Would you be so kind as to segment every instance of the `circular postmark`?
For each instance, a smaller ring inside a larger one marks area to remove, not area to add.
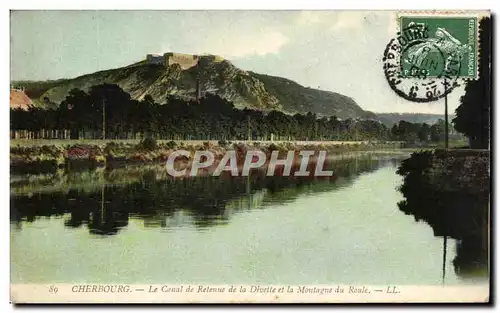
[[[451,92],[459,85],[457,81],[460,71],[462,50],[457,46],[450,45],[441,30],[436,31],[435,37],[430,38],[427,25],[411,23],[396,35],[399,35],[390,41],[384,52],[383,61],[383,70],[390,87],[400,96],[407,100],[415,102],[430,102],[438,100]]]

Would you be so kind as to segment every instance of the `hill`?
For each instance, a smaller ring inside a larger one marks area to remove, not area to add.
[[[342,118],[350,117],[369,118],[376,117],[373,113],[363,110],[352,98],[338,93],[310,88],[305,87],[295,82],[285,78],[272,76],[250,72],[250,75],[263,82],[266,89],[276,96],[280,103],[284,104],[284,108],[290,112],[297,112],[302,113],[310,111],[319,115],[335,115]]]
[[[181,98],[192,99],[196,98],[197,76],[203,77],[200,81],[204,90],[218,95],[234,103],[237,108],[250,108],[264,111],[277,110],[290,114],[311,112],[321,115],[335,115],[341,118],[375,118],[374,114],[359,107],[354,100],[346,96],[333,92],[308,88],[288,79],[250,72],[239,69],[230,62],[226,60],[217,59],[217,61],[205,62],[184,70],[178,63],[167,66],[160,64],[149,64],[143,61],[124,67],[96,72],[71,79],[65,79],[43,82],[32,81],[12,82],[17,87],[23,87],[36,104],[51,103],[60,103],[72,88],[86,90],[92,86],[105,83],[117,84],[135,99],[141,99],[148,95],[152,96],[156,103],[166,103],[168,96],[173,95]]]
[[[440,119],[444,119],[444,115],[440,114],[416,113],[376,113],[377,117],[376,119],[381,122],[390,127],[394,124],[402,120],[414,123],[426,123],[430,125],[434,124]],[[450,122],[452,118],[450,115]]]

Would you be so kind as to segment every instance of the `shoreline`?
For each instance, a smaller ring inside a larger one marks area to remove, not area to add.
[[[214,146],[219,145],[223,142],[230,144],[262,145],[279,144],[310,145],[335,145],[346,146],[367,145],[374,144],[398,147],[405,142],[401,141],[373,140],[345,141],[337,141],[317,140],[313,141],[303,140],[275,140],[271,141],[257,140],[180,140],[158,139],[155,141],[160,145],[175,142],[178,146],[183,145],[190,146],[201,145],[208,143]],[[65,140],[59,139],[10,139],[10,147],[24,147],[45,146],[49,146],[53,145],[57,146],[80,145],[94,145],[104,147],[108,144],[112,143],[121,144],[140,144],[142,140],[138,139],[69,139]]]
[[[67,191],[73,188],[84,190],[97,190],[104,186],[121,186],[139,182],[146,176],[159,181],[168,180],[172,181],[205,178],[218,178],[244,180],[253,179],[257,176],[265,177],[265,167],[252,169],[248,175],[232,176],[227,170],[218,176],[212,175],[215,167],[199,169],[196,176],[190,176],[191,163],[182,164],[186,167],[186,175],[175,177],[167,172],[165,164],[151,164],[133,165],[126,164],[122,167],[108,168],[101,167],[80,171],[67,171],[63,169],[57,169],[54,173],[20,174],[12,173],[10,178],[11,194],[17,196],[58,191]],[[329,169],[334,171],[334,176],[283,176],[281,167],[276,168],[277,174],[271,177],[289,178],[293,181],[299,179],[325,180],[334,179],[342,176],[338,170],[350,162],[357,165],[356,158],[361,163],[405,158],[410,153],[389,153],[372,151],[364,152],[344,153],[333,155],[326,160]],[[309,161],[308,170],[313,171],[316,165],[314,160]],[[299,165],[295,163],[292,167],[292,172],[296,171]],[[241,174],[241,166],[237,169]]]
[[[401,142],[361,142],[313,141],[309,142],[301,141],[275,141],[271,142],[253,141],[236,141],[232,142],[218,141],[172,141],[160,140],[151,142],[127,140],[123,141],[115,140],[104,141],[86,140],[82,141],[74,140],[56,141],[46,145],[46,140],[36,141],[25,141],[17,140],[10,143],[10,165],[11,173],[24,174],[53,172],[59,169],[74,170],[100,168],[118,168],[128,165],[145,165],[166,163],[170,154],[177,150],[185,150],[191,152],[191,157],[177,158],[175,163],[188,161],[192,161],[193,156],[196,151],[211,151],[215,156],[216,160],[220,160],[227,151],[235,151],[239,159],[245,156],[247,151],[256,150],[261,150],[269,157],[272,151],[279,151],[280,158],[285,157],[287,151],[294,151],[311,150],[316,152],[326,151],[329,156],[336,154],[356,152],[407,153],[415,150],[415,148],[401,148]]]

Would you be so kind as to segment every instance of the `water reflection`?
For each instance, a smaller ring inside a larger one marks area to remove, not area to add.
[[[67,228],[87,227],[90,233],[97,235],[116,235],[129,224],[129,219],[141,219],[145,227],[175,228],[193,225],[200,229],[228,223],[233,215],[245,210],[268,207],[272,204],[292,201],[303,194],[324,192],[348,186],[361,174],[370,172],[389,164],[396,165],[399,158],[392,156],[364,155],[366,156],[339,158],[328,163],[328,169],[334,170],[334,177],[267,177],[265,172],[253,172],[247,177],[195,177],[176,179],[166,176],[160,168],[127,169],[78,173],[57,173],[51,176],[44,176],[15,178],[11,185],[11,222],[21,227],[23,222],[32,222],[41,217],[61,216]]]
[[[424,221],[431,226],[435,236],[443,237],[443,281],[446,277],[445,268],[448,238],[456,239],[456,256],[453,260],[455,273],[460,277],[464,278],[481,276],[488,277],[489,243],[489,186],[481,186],[485,188],[464,188],[460,186],[456,186],[452,183],[445,186],[433,182],[430,174],[435,170],[431,154],[422,153],[420,154],[413,154],[411,158],[404,160],[398,170],[398,174],[404,176],[404,182],[400,188],[400,190],[406,199],[398,203],[399,209],[406,214],[414,216],[415,221]],[[450,172],[437,173],[440,178],[449,179]],[[449,160],[447,166],[456,166],[458,162]]]

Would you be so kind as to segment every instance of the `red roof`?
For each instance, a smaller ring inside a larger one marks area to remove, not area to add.
[[[20,108],[24,110],[28,110],[32,105],[33,103],[31,99],[25,94],[23,90],[15,89],[11,89],[10,94],[10,108],[13,109]]]

